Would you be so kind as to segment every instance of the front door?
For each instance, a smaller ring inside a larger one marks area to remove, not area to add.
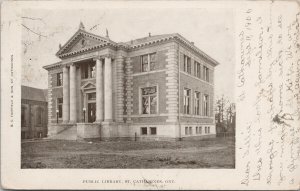
[[[96,103],[88,103],[88,123],[92,123],[95,122],[96,118]]]

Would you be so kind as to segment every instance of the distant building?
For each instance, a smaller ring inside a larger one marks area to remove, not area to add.
[[[48,95],[49,101],[48,114],[48,136],[54,136],[63,131],[68,137],[68,128],[71,136],[75,132],[78,139],[90,138],[113,139],[119,138],[134,139],[152,139],[156,140],[188,138],[193,137],[214,137],[216,132],[213,107],[214,99],[214,67],[218,65],[216,61],[200,50],[196,46],[177,33],[151,36],[122,43],[116,43],[110,39],[107,32],[106,38],[86,32],[81,22],[79,29],[59,50],[56,54],[62,61],[44,67],[48,72]]]
[[[47,127],[48,119],[47,112],[48,114],[47,105],[47,90],[39,89],[26,86],[21,86],[21,138],[24,139],[39,138],[46,137],[47,135]]]

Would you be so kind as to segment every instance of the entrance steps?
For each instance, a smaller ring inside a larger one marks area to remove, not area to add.
[[[76,140],[77,138],[77,126],[75,125],[71,127],[66,129],[55,135],[53,135],[49,137],[48,138],[48,139],[65,140]]]

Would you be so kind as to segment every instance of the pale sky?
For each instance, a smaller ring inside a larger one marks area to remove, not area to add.
[[[59,43],[64,44],[78,29],[80,21],[82,21],[87,31],[98,35],[105,36],[106,27],[109,32],[110,39],[116,42],[126,42],[134,39],[148,36],[149,31],[153,35],[172,33],[179,33],[188,40],[194,42],[196,46],[216,60],[220,63],[215,69],[215,96],[218,97],[223,94],[232,101],[234,100],[234,67],[235,63],[234,30],[234,14],[232,10],[228,9],[176,9],[126,9],[122,9],[64,10],[25,10],[22,15],[24,24],[22,36],[23,42],[22,84],[34,87],[46,89],[48,84],[47,71],[41,67],[60,61],[55,55],[59,47]],[[40,37],[32,32],[44,35]]]

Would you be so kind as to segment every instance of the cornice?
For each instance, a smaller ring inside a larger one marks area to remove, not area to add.
[[[47,70],[51,70],[61,68],[61,62],[58,62],[56,63],[44,66],[42,67]]]
[[[171,41],[175,41],[183,45],[194,52],[196,54],[200,57],[201,57],[210,63],[214,66],[217,66],[219,63],[190,42],[183,37],[179,34],[175,33],[158,39],[152,40],[137,44],[133,45],[128,44],[124,43],[116,43],[110,40],[111,39],[106,39],[103,37],[98,36],[80,29],[79,29],[71,38],[59,51],[56,55],[61,59],[83,53],[96,50],[101,49],[108,47],[117,50],[132,51],[147,47],[156,45]],[[87,36],[96,39],[103,43],[93,46],[89,47],[79,50],[63,54],[60,54],[64,51],[67,50],[76,39],[82,35]]]
[[[94,39],[95,39],[105,44],[107,43],[112,44],[117,44],[109,39],[104,38],[85,31],[81,29],[79,29],[62,47],[56,54],[56,56],[58,56],[60,58],[64,57],[65,54],[61,54],[61,53],[69,48],[72,44],[75,41],[79,38],[80,38],[81,35],[84,36]],[[93,48],[100,45],[97,45],[95,46],[84,49],[82,49],[86,51],[86,49]],[[77,52],[76,50],[75,52]],[[68,52],[67,54],[69,54]]]
[[[112,48],[110,47],[114,48],[118,47],[116,45],[109,42],[108,42],[106,43],[105,43],[97,45],[83,49],[76,51],[75,51],[68,53],[62,54],[58,57],[62,59],[63,58],[64,58],[78,54],[79,54],[90,51],[101,49],[107,47]]]

